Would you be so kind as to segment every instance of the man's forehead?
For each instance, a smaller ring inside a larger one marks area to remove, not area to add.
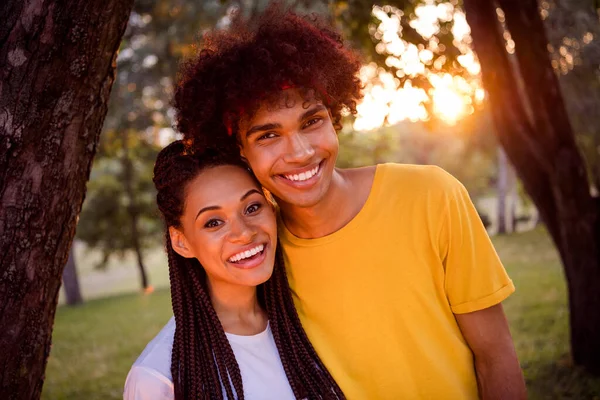
[[[275,123],[277,119],[293,117],[305,111],[311,107],[318,104],[322,104],[321,100],[314,96],[314,91],[311,93],[301,92],[297,89],[288,89],[273,95],[259,103],[254,114],[242,119],[242,125],[248,128],[252,125],[266,123]]]

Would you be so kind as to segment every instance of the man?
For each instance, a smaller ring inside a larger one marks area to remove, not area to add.
[[[272,5],[255,21],[234,20],[229,31],[209,34],[199,55],[185,63],[175,97],[178,128],[196,148],[216,147],[241,153],[262,185],[274,196],[280,210],[280,239],[299,316],[316,350],[348,399],[493,399],[518,399],[526,397],[524,383],[501,303],[515,288],[506,274],[464,187],[455,179],[437,167],[390,164],[346,170],[334,167],[339,148],[336,133],[344,110],[354,113],[362,85],[357,77],[360,64],[355,54],[343,45],[338,34],[315,19],[307,20]]]

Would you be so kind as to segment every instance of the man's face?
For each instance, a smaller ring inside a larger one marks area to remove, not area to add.
[[[254,173],[262,185],[272,193],[280,202],[299,207],[312,207],[322,200],[329,190],[339,146],[337,137],[328,109],[318,100],[306,101],[297,89],[287,89],[283,95],[284,99],[282,106],[271,106],[263,104],[252,118],[242,120],[239,131],[241,147],[241,155],[246,158]]]

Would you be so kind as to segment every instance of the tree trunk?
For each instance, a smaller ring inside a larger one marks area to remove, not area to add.
[[[497,151],[498,161],[497,194],[498,201],[497,208],[497,227],[498,225],[497,234],[507,234],[506,202],[508,190],[508,163],[506,155],[502,148],[499,146]]]
[[[51,335],[62,274],[75,231],[76,218],[81,208],[91,164],[96,148],[114,76],[115,57],[132,5],[132,0],[82,0],[62,1],[40,0],[4,0],[0,6],[0,146],[0,317],[0,399],[36,399],[40,397],[51,340]]]
[[[137,259],[138,266],[140,273],[141,284],[144,291],[148,289],[149,284],[143,259],[142,249],[140,241],[140,237],[138,225],[138,211],[135,193],[133,186],[134,174],[133,167],[129,152],[129,129],[125,129],[123,133],[122,145],[123,151],[123,156],[122,160],[124,175],[125,192],[127,196],[128,202],[127,208],[130,219],[131,238]]]
[[[565,95],[566,104],[572,124],[585,150],[584,156],[587,160],[596,190],[600,190],[600,123],[600,76],[598,72],[600,65],[600,25],[598,19],[598,12],[595,7],[600,7],[600,3],[587,0],[555,0],[549,2],[549,11],[548,16],[544,21],[549,41],[553,48],[554,54],[560,55],[560,49],[564,46],[573,58],[572,69],[565,74],[561,72],[559,79],[562,90]],[[593,40],[586,44],[583,38],[591,36]],[[555,59],[564,58],[567,62],[567,57],[556,57]]]
[[[600,232],[598,199],[591,197],[584,163],[575,142],[558,83],[548,56],[546,35],[538,11],[537,0],[500,0],[515,47],[518,68],[511,67],[498,24],[494,2],[465,0],[467,19],[471,27],[474,46],[481,63],[484,86],[488,91],[499,140],[540,213],[560,253],[568,283],[569,295],[572,357],[575,363],[583,366],[593,373],[600,373],[600,279]],[[520,78],[524,84],[524,96],[519,96],[518,82]],[[528,107],[533,112],[530,119],[524,110]]]
[[[83,301],[81,294],[77,271],[76,267],[74,247],[75,247],[74,241],[69,252],[68,260],[63,271],[62,280],[66,298],[66,304],[72,306],[81,304]]]

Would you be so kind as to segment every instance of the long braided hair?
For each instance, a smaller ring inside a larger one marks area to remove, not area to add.
[[[183,141],[175,141],[163,149],[158,155],[154,169],[154,181],[157,191],[157,202],[166,226],[166,250],[168,257],[172,304],[176,326],[172,351],[171,368],[176,400],[203,399],[245,399],[240,370],[231,347],[211,302],[208,290],[206,273],[197,259],[184,258],[173,250],[168,230],[171,226],[179,228],[185,204],[186,186],[205,169],[222,165],[237,165],[247,169],[240,159],[217,151],[206,150],[200,154],[189,152]],[[280,250],[277,249],[272,277],[257,288],[259,301],[266,312],[283,367],[295,397],[299,399],[345,399],[344,395],[314,350],[302,327],[292,299]]]

